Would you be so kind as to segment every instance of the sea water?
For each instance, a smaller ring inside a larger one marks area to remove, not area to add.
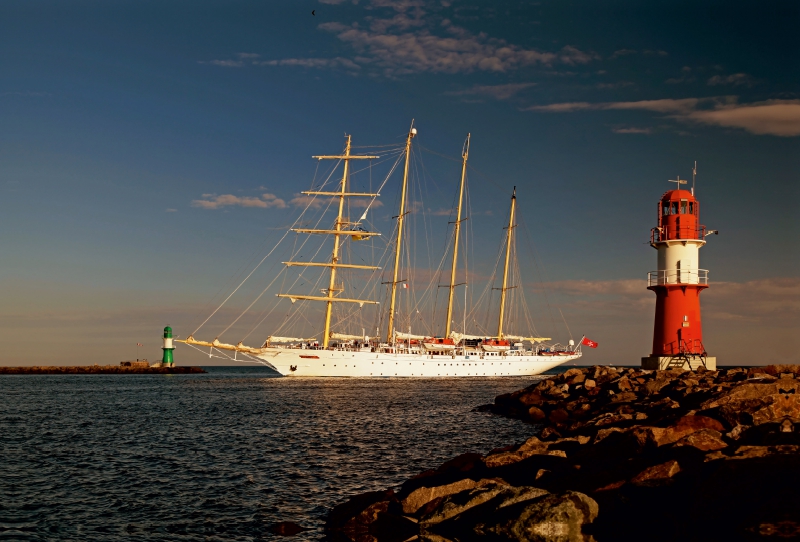
[[[267,527],[278,521],[292,521],[312,529],[299,538],[320,541],[326,512],[354,494],[392,487],[465,451],[484,453],[495,447],[523,441],[535,433],[537,427],[473,410],[478,405],[492,402],[495,396],[527,386],[537,378],[379,379],[298,379],[278,377],[265,368],[209,367],[206,375],[66,375],[0,376],[0,540],[116,540],[258,540],[274,538]]]

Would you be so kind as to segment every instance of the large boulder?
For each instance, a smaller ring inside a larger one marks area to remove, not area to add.
[[[402,511],[408,514],[412,514],[431,501],[435,499],[459,493],[466,490],[470,490],[478,486],[478,482],[468,478],[465,478],[452,483],[438,486],[428,487],[424,486],[418,488],[413,491],[401,501]]]
[[[722,435],[719,431],[704,428],[689,434],[676,441],[675,446],[691,446],[703,451],[708,451],[719,450],[727,447],[728,443],[723,440]]]
[[[327,532],[345,536],[353,540],[362,540],[366,537],[370,538],[370,526],[377,521],[380,515],[385,513],[400,512],[400,506],[392,490],[384,491],[370,492],[353,497],[347,501],[334,507],[330,512],[327,519],[326,528]]]
[[[649,467],[642,471],[630,480],[633,485],[643,485],[647,486],[658,485],[665,483],[681,470],[679,464],[676,460],[671,460],[661,464]]]
[[[482,480],[473,487],[459,492],[439,497],[429,502],[425,508],[419,516],[419,522],[424,527],[443,522],[465,511],[488,501],[510,487],[507,483],[499,480]]]
[[[489,522],[476,525],[474,531],[483,534],[490,534],[502,539],[524,542],[556,541],[561,542],[582,542],[591,538],[583,533],[583,528],[594,521],[598,514],[599,509],[597,503],[585,494],[570,491],[559,495],[545,495],[530,501],[524,501],[498,510]]]

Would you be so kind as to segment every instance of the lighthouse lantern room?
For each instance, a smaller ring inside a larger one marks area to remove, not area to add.
[[[694,186],[689,190],[682,189],[680,185],[688,183],[678,177],[676,189],[668,191],[662,196],[658,204],[658,225],[651,230],[651,246],[657,250],[658,270],[648,273],[648,289],[656,293],[656,303],[652,355],[642,358],[642,368],[661,370],[675,368],[696,369],[701,366],[712,370],[716,370],[716,357],[709,357],[703,342],[699,294],[708,287],[708,271],[699,267],[699,249],[706,244],[706,236],[719,232],[707,230],[700,222],[700,205],[694,194]]]

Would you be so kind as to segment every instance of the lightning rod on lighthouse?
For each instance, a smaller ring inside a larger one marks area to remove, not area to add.
[[[642,358],[642,368],[661,370],[673,368],[696,369],[701,366],[712,370],[716,370],[716,357],[709,357],[703,342],[699,294],[708,287],[708,270],[699,268],[699,249],[706,244],[705,237],[717,231],[709,231],[699,222],[700,206],[695,196],[694,181],[697,167],[694,163],[692,191],[681,189],[688,181],[677,176],[675,189],[663,194],[658,204],[658,225],[651,230],[651,246],[657,250],[658,269],[648,273],[648,289],[656,293],[656,305],[652,352],[650,356]]]

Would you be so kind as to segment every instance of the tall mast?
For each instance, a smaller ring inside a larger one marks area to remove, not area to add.
[[[514,226],[514,218],[516,198],[516,186],[514,189],[511,200],[509,223],[507,230],[507,241],[505,261],[500,303],[497,338],[499,340],[503,338],[503,326],[505,303],[506,297],[508,272],[512,239],[512,234]]]
[[[457,209],[457,219],[455,222],[454,237],[453,254],[448,302],[445,337],[449,337],[451,329],[452,319],[452,312],[454,293],[457,265],[458,249],[463,197],[470,139],[470,134],[468,134],[464,149],[462,155],[462,168],[459,197]]]
[[[398,219],[398,231],[396,239],[396,244],[393,277],[391,284],[391,292],[387,336],[387,343],[392,340],[394,329],[394,321],[399,268],[402,246],[402,239],[405,211],[409,162],[411,142],[412,138],[416,135],[417,131],[413,126],[413,120],[408,134],[405,149],[405,160],[403,180],[401,194],[401,201]]]
[[[333,299],[335,292],[336,265],[339,259],[340,232],[343,224],[343,214],[345,199],[347,181],[349,170],[349,161],[351,146],[351,136],[348,134],[343,160],[344,164],[339,196],[338,214],[334,229],[337,233],[334,234],[334,241],[331,259],[332,267],[330,267],[330,278],[326,296],[328,300],[326,304],[324,333],[322,345],[325,349],[328,345],[330,334],[330,323],[333,303]]]
[[[292,228],[296,233],[334,235],[334,244],[330,263],[316,262],[283,262],[286,266],[325,267],[330,268],[330,276],[329,285],[325,296],[291,294],[277,294],[277,297],[289,298],[293,303],[299,300],[326,301],[326,307],[324,333],[322,340],[323,347],[327,347],[329,342],[332,308],[333,302],[343,302],[363,304],[377,304],[377,302],[369,300],[335,297],[336,291],[342,290],[335,287],[336,268],[375,270],[379,267],[350,264],[339,264],[340,237],[348,233],[342,228],[350,223],[343,217],[345,197],[376,197],[380,194],[347,192],[347,181],[349,173],[349,161],[353,159],[375,159],[380,157],[368,155],[351,155],[351,136],[347,135],[346,146],[344,155],[322,155],[312,157],[321,160],[342,160],[344,164],[344,171],[339,190],[335,192],[317,191],[303,191],[302,194],[307,195],[339,198],[338,214],[333,230],[305,228]],[[358,231],[360,237],[380,235],[376,232],[366,232]]]

